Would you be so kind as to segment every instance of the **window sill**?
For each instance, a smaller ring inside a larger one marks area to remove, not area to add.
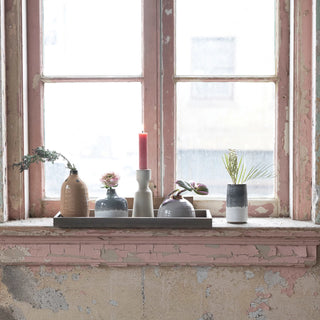
[[[117,267],[154,265],[165,266],[179,265],[202,266],[292,266],[307,267],[317,264],[317,247],[320,243],[320,226],[308,221],[296,221],[286,218],[250,218],[247,224],[239,225],[227,224],[224,218],[213,218],[213,228],[209,230],[163,229],[61,229],[53,227],[53,218],[37,218],[28,220],[12,221],[1,224],[0,229],[0,263],[7,265],[42,265],[59,266],[84,265],[93,266],[104,265]]]

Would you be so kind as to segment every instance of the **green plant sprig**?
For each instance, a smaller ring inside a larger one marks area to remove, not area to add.
[[[207,195],[209,192],[207,186],[201,183],[189,182],[181,180],[177,180],[176,183],[178,186],[182,188],[182,189],[177,188],[168,194],[168,197],[170,197],[174,199],[181,199],[182,197],[181,195],[182,193],[187,191],[194,192],[199,195]]]
[[[238,159],[238,155],[235,149],[229,149],[229,153],[224,155],[222,160],[227,171],[234,185],[235,184],[243,184],[251,180],[262,178],[270,178],[274,176],[271,170],[270,165],[259,164],[252,167],[248,169],[246,168],[242,156]]]
[[[66,167],[71,170],[77,170],[74,164],[70,164],[72,163],[63,155],[62,154],[55,151],[51,151],[47,149],[43,148],[45,147],[43,146],[34,149],[31,154],[24,155],[21,161],[21,162],[12,164],[15,167],[19,167],[19,171],[22,172],[29,169],[30,165],[33,163],[45,162],[49,162],[53,163],[60,158],[60,157],[64,159],[67,163]]]

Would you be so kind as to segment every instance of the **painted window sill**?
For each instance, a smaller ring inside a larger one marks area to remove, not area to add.
[[[317,264],[317,248],[320,243],[320,225],[316,225],[311,222],[296,221],[286,218],[250,218],[247,224],[239,225],[227,224],[224,218],[213,218],[213,228],[208,230],[149,229],[62,229],[53,227],[53,218],[36,218],[22,221],[10,221],[0,225],[0,263],[7,265],[48,265],[52,266],[85,265],[95,266],[104,265],[115,267],[155,265],[168,266],[176,265],[209,266],[292,266],[307,267]]]

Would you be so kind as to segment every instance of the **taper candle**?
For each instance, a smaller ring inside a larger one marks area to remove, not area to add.
[[[147,142],[148,134],[145,132],[143,132],[139,134],[139,169],[142,170],[147,169]]]

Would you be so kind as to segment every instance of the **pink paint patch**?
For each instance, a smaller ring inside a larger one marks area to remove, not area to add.
[[[248,211],[249,209],[249,215],[252,217],[269,217],[274,211],[274,205],[271,203],[260,206],[249,205]],[[264,210],[261,210],[262,209]]]
[[[223,202],[223,204],[219,211],[219,213],[224,214],[225,214],[226,210],[226,202]]]
[[[287,282],[287,287],[281,290],[281,293],[283,293],[290,297],[294,294],[294,287],[296,283],[296,281],[304,276],[308,269],[306,268],[276,268],[278,269],[273,269],[274,272],[279,272],[282,278],[284,278]]]
[[[254,306],[251,306],[248,310],[248,312],[254,312],[260,309],[264,310],[268,310],[267,311],[271,309],[271,307],[265,303],[263,301],[262,303],[256,304],[254,302]]]

